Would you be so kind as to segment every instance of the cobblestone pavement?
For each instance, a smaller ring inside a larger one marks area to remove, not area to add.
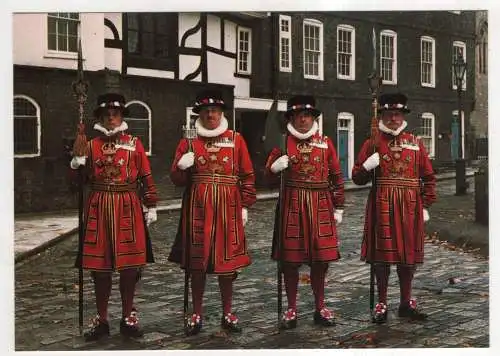
[[[104,341],[85,343],[78,333],[78,272],[73,267],[77,238],[73,236],[40,254],[16,265],[15,286],[15,351],[53,350],[220,349],[238,348],[271,349],[279,348],[454,347],[489,347],[489,261],[480,256],[448,248],[437,242],[428,241],[425,248],[427,262],[417,270],[413,293],[422,308],[431,315],[427,322],[409,322],[398,318],[396,314],[399,301],[399,289],[395,271],[391,274],[389,292],[389,322],[381,327],[369,322],[369,266],[359,260],[360,241],[367,191],[355,191],[346,193],[346,207],[343,221],[339,228],[342,260],[331,264],[327,277],[326,304],[335,310],[338,322],[335,327],[324,329],[314,326],[312,318],[314,304],[308,277],[308,268],[302,267],[298,297],[299,321],[297,329],[277,333],[276,294],[276,264],[269,259],[273,214],[275,201],[260,201],[251,210],[247,236],[253,264],[241,273],[235,283],[234,310],[240,318],[244,329],[240,335],[226,335],[219,327],[221,308],[216,278],[208,278],[205,296],[205,325],[202,333],[193,337],[184,337],[182,326],[183,274],[177,266],[166,260],[177,226],[178,212],[168,212],[160,215],[157,223],[151,227],[156,263],[146,268],[135,300],[145,335],[142,339],[134,341],[122,339],[118,334],[121,305],[116,276],[110,303],[111,337]],[[95,315],[95,310],[91,279],[86,273],[84,286],[86,321]],[[446,181],[438,184],[438,193],[441,201],[454,193],[454,181]],[[431,219],[440,213],[431,211]]]

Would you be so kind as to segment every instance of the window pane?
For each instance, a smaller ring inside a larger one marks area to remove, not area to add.
[[[78,22],[76,21],[69,21],[68,24],[68,34],[73,36],[77,36],[78,34]]]
[[[51,50],[57,50],[57,42],[56,35],[54,34],[49,34],[48,37],[48,49]]]
[[[128,23],[128,28],[137,30],[139,29],[138,16],[136,13],[129,13],[127,15],[129,16],[127,17]]]
[[[37,153],[37,118],[14,117],[14,154],[30,154]]]
[[[137,53],[138,51],[138,38],[139,40],[138,32],[134,31],[128,31],[128,49],[129,53]]]

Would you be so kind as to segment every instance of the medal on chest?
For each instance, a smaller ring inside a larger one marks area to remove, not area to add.
[[[411,158],[408,154],[403,160],[403,147],[405,143],[400,141],[396,138],[388,144],[391,159],[387,159],[389,166],[389,172],[392,177],[404,177],[408,175],[408,166],[411,161]]]
[[[299,154],[300,160],[299,168],[298,173],[302,175],[310,175],[316,171],[316,167],[312,162],[311,155],[314,148],[306,142],[302,142],[297,144],[297,149]]]
[[[101,149],[103,157],[98,159],[95,162],[98,167],[102,168],[100,176],[104,181],[109,183],[114,182],[120,181],[121,173],[121,167],[125,162],[123,158],[116,160],[115,158],[117,150],[115,143],[111,142],[107,142],[102,145]]]
[[[228,163],[230,159],[229,155],[224,154],[220,151],[224,147],[234,147],[234,143],[227,138],[216,140],[209,140],[204,143],[204,147],[208,156],[200,155],[198,162],[203,166],[205,166],[213,174],[224,173],[224,164]]]

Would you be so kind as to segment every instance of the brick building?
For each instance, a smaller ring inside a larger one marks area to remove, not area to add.
[[[430,12],[402,12],[216,13],[86,13],[14,14],[14,78],[15,212],[58,210],[76,206],[75,195],[70,191],[67,179],[67,158],[63,149],[74,136],[78,116],[77,103],[71,92],[71,84],[76,78],[77,39],[81,37],[86,79],[90,84],[86,109],[88,135],[92,136],[92,110],[98,93],[111,89],[122,91],[128,101],[131,131],[142,138],[150,155],[154,173],[162,198],[179,197],[180,193],[169,181],[168,174],[176,143],[182,134],[181,126],[190,123],[190,109],[196,93],[200,88],[215,87],[222,90],[229,107],[226,114],[232,126],[241,131],[247,141],[258,176],[259,183],[266,154],[262,141],[267,113],[274,99],[278,99],[278,111],[285,112],[287,99],[292,95],[306,93],[314,94],[322,111],[321,128],[336,144],[347,179],[358,149],[368,133],[370,118],[370,96],[366,78],[372,72],[373,54],[372,32],[376,34],[376,62],[384,81],[381,91],[403,90],[409,97],[411,109],[409,127],[424,138],[436,167],[450,164],[458,153],[457,101],[453,83],[451,62],[460,50],[469,65],[464,93],[464,133],[468,131],[468,120],[475,94],[474,60],[476,21],[475,12],[434,11]]]

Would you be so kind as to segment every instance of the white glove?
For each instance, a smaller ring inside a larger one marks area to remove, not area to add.
[[[334,213],[334,219],[336,223],[336,225],[339,225],[342,221],[343,210],[335,210]]]
[[[148,210],[145,210],[145,217],[146,223],[148,226],[153,222],[157,221],[157,213],[156,208],[145,208]]]
[[[425,222],[429,221],[430,217],[428,210],[424,208],[423,211],[423,218],[424,222]]]
[[[276,174],[284,170],[288,167],[289,163],[289,157],[286,155],[284,155],[275,160],[275,161],[271,166],[270,168],[272,172]]]
[[[188,152],[183,155],[178,162],[177,165],[181,170],[185,170],[188,168],[189,168],[194,165],[194,153],[192,152]]]
[[[85,166],[86,162],[86,157],[84,156],[74,156],[71,161],[70,164],[71,169],[78,169],[80,165],[81,166]]]
[[[380,162],[380,157],[378,152],[377,152],[373,154],[362,164],[365,169],[365,170],[370,171],[379,166]]]
[[[242,216],[243,226],[245,226],[248,221],[248,210],[246,208],[242,208]]]

